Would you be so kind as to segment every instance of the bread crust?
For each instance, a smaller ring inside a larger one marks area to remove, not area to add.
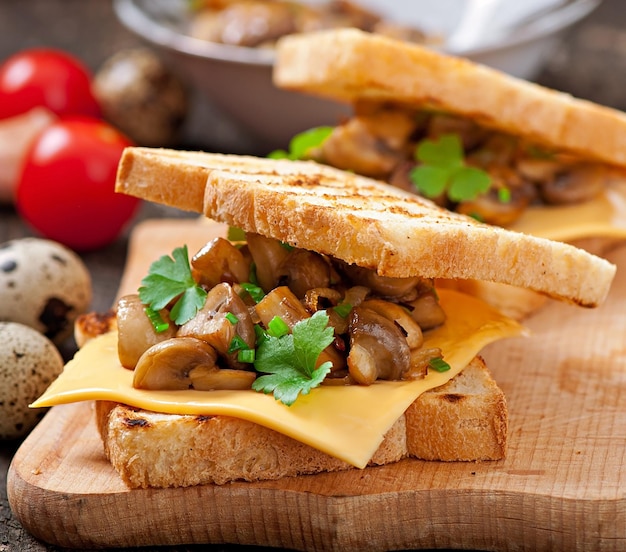
[[[584,306],[595,307],[605,299],[615,273],[615,265],[573,246],[482,224],[469,217],[448,211],[421,197],[396,189],[377,181],[315,163],[142,148],[126,148],[120,163],[116,187],[117,191],[175,207],[204,213],[209,218],[284,241],[298,247],[315,251],[372,269],[385,276],[402,277],[417,275],[429,278],[468,279],[498,282],[528,289]],[[196,176],[202,166],[206,177],[202,190],[189,191],[199,185]],[[178,190],[187,190],[182,200]],[[203,204],[196,203],[202,194]],[[193,205],[187,200],[194,196]]]
[[[105,454],[127,485],[133,488],[164,487],[179,487],[204,484],[222,484],[235,480],[256,481],[351,469],[350,465],[291,438],[248,421],[224,416],[189,416],[155,413],[108,401],[96,401],[95,412],[97,426],[103,441]],[[492,378],[481,358],[477,356],[464,371],[445,385],[421,395],[392,427],[370,461],[369,466],[389,464],[410,456],[430,460],[497,460],[505,457],[508,417],[504,395]]]
[[[606,107],[514,77],[466,59],[443,54],[426,47],[352,29],[339,29],[284,37],[277,43],[273,77],[276,86],[350,103],[360,100],[387,101],[423,108],[435,109],[468,117],[485,126],[526,138],[534,143],[623,167],[626,166],[626,115],[620,111]]]

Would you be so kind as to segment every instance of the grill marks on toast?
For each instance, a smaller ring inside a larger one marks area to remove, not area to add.
[[[121,159],[116,187],[117,191],[168,205],[205,214],[208,218],[283,241],[295,246],[334,256],[344,261],[376,270],[380,275],[392,277],[420,276],[434,278],[493,281],[536,291],[552,297],[589,307],[597,306],[605,299],[615,274],[615,265],[573,246],[482,224],[471,218],[445,210],[428,200],[377,181],[313,162],[280,160],[230,155],[143,148],[128,148]]]

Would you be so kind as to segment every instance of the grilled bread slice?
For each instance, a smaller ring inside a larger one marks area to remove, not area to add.
[[[439,112],[470,121],[486,129],[520,138],[535,150],[542,148],[569,160],[594,166],[594,177],[580,176],[585,181],[564,193],[574,202],[593,197],[604,186],[622,202],[626,191],[624,169],[626,165],[626,115],[621,112],[519,79],[471,61],[442,54],[425,47],[351,29],[342,29],[288,37],[278,43],[274,75],[275,84],[282,88],[354,104],[356,116],[365,111],[362,104],[379,105],[388,103],[419,112]],[[396,172],[402,175],[402,163],[388,166],[389,174],[378,173],[390,161],[382,152],[380,161],[365,155],[370,132],[392,149],[403,149],[395,141],[401,134],[402,122],[386,122],[388,126],[395,125],[395,130],[367,130],[367,117],[346,130],[334,133],[331,145],[321,151],[318,158],[342,168],[397,182]],[[467,281],[454,287],[482,297],[504,313],[517,319],[524,318],[545,303],[544,298],[530,291],[482,281]],[[570,212],[567,217],[534,220],[521,217],[518,222],[501,222],[505,226],[539,235],[552,232],[553,221],[565,219],[567,240],[580,244],[579,236],[592,237],[596,231],[610,242],[624,233],[608,221],[621,218],[606,214],[602,222],[586,225]],[[519,215],[524,208],[514,209],[514,201],[501,209],[481,204],[494,219]],[[525,166],[540,166],[542,162],[532,158]],[[352,149],[356,143],[359,153],[353,158]],[[587,249],[600,255],[600,249]]]
[[[442,209],[430,201],[370,179],[311,162],[278,161],[261,158],[131,147],[126,149],[120,161],[116,191],[174,207],[199,212],[214,220],[267,236],[374,270],[383,276],[394,277],[420,276],[434,278],[493,281],[536,291],[558,299],[589,307],[597,306],[605,299],[615,274],[615,265],[574,246],[482,224],[471,218]]]
[[[467,117],[478,123],[560,151],[566,151],[613,165],[626,166],[626,114],[509,75],[466,59],[445,55],[425,47],[353,29],[340,29],[284,37],[277,43],[274,82],[278,87],[308,93],[353,104],[361,100],[396,103],[446,112]]]
[[[350,465],[291,438],[248,421],[224,416],[185,416],[156,413],[106,401],[97,401],[95,408],[97,423],[104,445],[105,453],[126,484],[133,488],[164,487],[180,487],[211,483],[222,484],[235,480],[255,481],[277,479],[284,477],[352,469]],[[481,358],[476,357],[466,369],[445,385],[422,394],[388,431],[382,443],[370,461],[369,466],[388,464],[409,457],[444,461],[497,460],[504,458],[507,440],[508,416],[504,395],[493,379]]]

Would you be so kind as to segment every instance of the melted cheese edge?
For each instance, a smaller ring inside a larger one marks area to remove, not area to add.
[[[583,203],[561,206],[529,207],[519,219],[507,229],[553,240],[567,242],[580,239],[597,237],[614,238],[626,238],[626,182],[620,181],[614,181],[605,188],[603,192],[591,200]]]
[[[360,468],[365,467],[382,441],[385,434],[408,407],[421,393],[446,383],[456,375],[488,344],[503,338],[523,335],[527,332],[522,326],[476,298],[454,291],[441,289],[439,293],[441,303],[449,318],[443,326],[425,334],[425,346],[441,348],[452,370],[440,373],[431,370],[424,380],[408,382],[378,382],[370,386],[322,386],[301,397],[290,408],[277,401],[272,396],[252,391],[149,391],[132,388],[133,371],[121,367],[117,354],[117,332],[111,332],[89,341],[66,366],[61,375],[31,407],[45,407],[87,400],[109,400],[148,410],[172,414],[211,415],[226,415],[248,420],[282,433]]]

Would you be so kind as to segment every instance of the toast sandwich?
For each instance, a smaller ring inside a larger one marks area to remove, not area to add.
[[[127,331],[132,298],[122,297],[107,333],[93,336],[109,328],[77,323],[84,344],[63,374],[33,406],[94,399],[96,416],[106,455],[128,486],[141,488],[220,484],[239,479],[254,481],[387,464],[405,458],[446,461],[500,460],[506,455],[508,416],[505,398],[478,353],[485,345],[499,339],[523,335],[523,327],[479,300],[454,291],[432,289],[434,278],[483,278],[529,288],[575,305],[595,307],[605,299],[616,269],[611,263],[576,247],[487,225],[380,182],[315,163],[143,148],[127,148],[118,167],[117,191],[197,213],[245,232],[246,242],[232,255],[250,256],[262,297],[251,302],[242,289],[252,296],[246,274],[198,253],[191,260],[192,271],[201,272],[209,295],[192,321],[174,325],[175,307],[156,305],[174,336],[165,340],[180,343],[201,334],[197,317],[214,324],[218,317],[216,307],[206,308],[216,290],[236,290],[229,301],[247,300],[245,309],[232,308],[226,315],[242,337],[247,334],[239,326],[248,315],[259,318],[252,347],[255,354],[252,388],[288,362],[282,357],[266,357],[270,343],[282,350],[321,330],[311,324],[325,315],[332,332],[316,362],[316,369],[328,369],[322,384],[302,391],[289,403],[280,387],[244,389],[201,388],[206,372],[187,369],[176,388],[141,387],[151,376],[143,360],[151,349],[142,352],[130,364],[122,360],[125,336],[144,333]],[[266,301],[278,292],[277,308],[304,309],[307,327],[289,324],[283,333],[274,328]],[[213,338],[207,338],[226,365],[208,373],[209,377],[252,372],[233,365],[234,350],[223,351]],[[442,319],[426,321],[418,312],[418,301],[425,298]],[[422,344],[408,345],[415,333],[407,316],[418,318]],[[335,358],[339,351],[348,357],[320,365],[322,354]],[[297,271],[284,269],[297,258],[306,259]],[[392,353],[391,342],[406,349],[408,357]],[[388,373],[406,360],[406,369],[392,378]],[[278,270],[268,279],[263,260]],[[216,265],[219,282],[208,286]],[[135,331],[149,322],[133,319]],[[364,381],[374,366],[375,380]],[[173,259],[159,261],[171,268]]]
[[[303,132],[304,143],[281,154],[309,158],[383,181],[432,199],[444,207],[479,218],[485,222],[550,239],[574,242],[600,255],[614,240],[626,237],[626,212],[623,207],[626,194],[626,114],[503,73],[497,70],[423,46],[353,29],[344,29],[286,36],[277,44],[274,82],[279,87],[353,105],[353,115],[320,133]],[[487,300],[515,318],[522,318],[544,303],[541,297],[504,286],[466,281],[462,288]]]

